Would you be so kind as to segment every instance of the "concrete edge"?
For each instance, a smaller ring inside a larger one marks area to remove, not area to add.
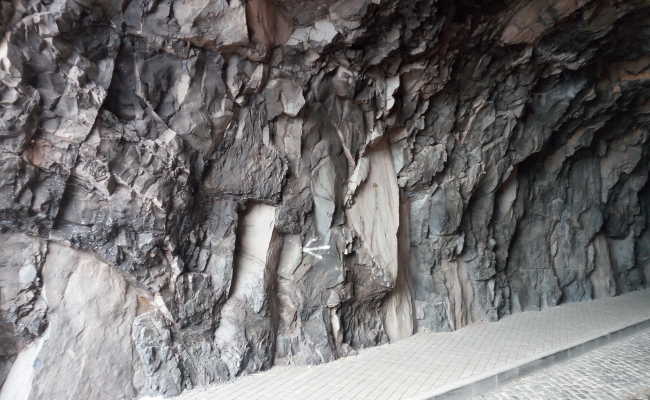
[[[631,335],[650,327],[650,318],[648,318],[582,342],[574,344],[558,350],[540,354],[508,368],[493,371],[439,389],[432,393],[424,395],[416,395],[408,400],[461,400],[480,395],[497,388],[515,379],[520,378],[563,361],[577,357],[591,350]]]

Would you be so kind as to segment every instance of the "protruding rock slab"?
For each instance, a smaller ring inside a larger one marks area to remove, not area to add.
[[[391,342],[393,342],[411,336],[415,330],[415,317],[413,309],[412,284],[409,268],[410,257],[409,220],[409,201],[403,198],[400,205],[400,224],[398,232],[398,268],[395,287],[388,295],[383,305],[384,317],[384,326],[387,334]]]
[[[398,231],[400,218],[399,213],[399,189],[393,164],[391,152],[387,141],[382,141],[369,151],[369,170],[367,178],[354,198],[354,204],[345,212],[362,242],[362,246],[371,258],[375,267],[383,271],[385,281],[389,289],[394,286],[398,272]]]
[[[138,365],[135,361],[131,341],[131,326],[136,314],[137,299],[135,291],[116,270],[88,253],[50,242],[47,256],[42,271],[43,293],[48,305],[48,328],[40,338],[20,356],[3,387],[2,400],[30,400],[51,398],[70,399],[130,399],[136,396],[136,390],[133,386],[133,374]],[[18,393],[14,392],[18,386],[23,389]]]
[[[231,296],[223,307],[220,324],[215,334],[215,342],[221,351],[221,359],[227,366],[231,377],[244,373],[249,373],[268,368],[272,365],[275,342],[275,322],[273,318],[275,297],[274,293],[277,263],[279,257],[281,241],[275,231],[277,216],[277,208],[257,202],[249,205],[239,226],[239,241],[236,253],[236,261]]]

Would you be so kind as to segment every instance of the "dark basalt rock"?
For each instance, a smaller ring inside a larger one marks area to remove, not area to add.
[[[615,295],[645,287],[650,280],[649,171],[650,151],[650,5],[647,1],[541,0],[486,1],[400,0],[125,0],[13,0],[0,3],[0,385],[0,399],[129,399],[148,394],[175,395],[188,388],[226,381],[279,364],[319,364],[424,330],[445,331],[521,311]]]

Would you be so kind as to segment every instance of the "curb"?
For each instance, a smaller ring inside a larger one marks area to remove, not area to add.
[[[557,363],[577,357],[594,349],[633,334],[650,327],[650,319],[646,319],[627,326],[579,343],[526,360],[514,366],[492,372],[441,388],[430,394],[414,397],[408,400],[461,400],[480,395],[497,388],[517,378],[523,377]]]

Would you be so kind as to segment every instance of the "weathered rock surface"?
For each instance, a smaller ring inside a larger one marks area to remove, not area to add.
[[[134,357],[130,335],[138,304],[136,292],[116,270],[89,254],[50,241],[44,251],[45,241],[17,234],[2,238],[10,243],[6,248],[30,250],[42,252],[21,260],[26,263],[19,271],[20,281],[25,282],[28,273],[33,280],[42,282],[39,298],[28,312],[25,305],[17,313],[9,308],[9,315],[28,314],[15,326],[20,327],[26,318],[40,317],[42,326],[45,317],[37,307],[44,302],[47,306],[47,328],[31,344],[19,343],[20,351],[0,394],[1,399],[24,400],[46,398],[61,398],[126,399],[134,397],[137,393],[134,387],[134,373],[140,369],[138,360]],[[30,336],[19,330],[16,336],[24,340]],[[38,326],[31,332],[31,337],[43,330]],[[38,267],[28,262],[44,260]],[[7,270],[19,270],[6,265]],[[22,291],[23,296],[28,292]]]
[[[426,329],[444,331],[517,312],[618,294],[648,286],[650,279],[650,186],[648,180],[650,153],[650,5],[649,1],[541,0],[484,1],[480,0],[170,0],[13,0],[0,2],[0,399],[134,398],[146,394],[173,395],[192,387],[221,382],[279,364],[318,364]]]

